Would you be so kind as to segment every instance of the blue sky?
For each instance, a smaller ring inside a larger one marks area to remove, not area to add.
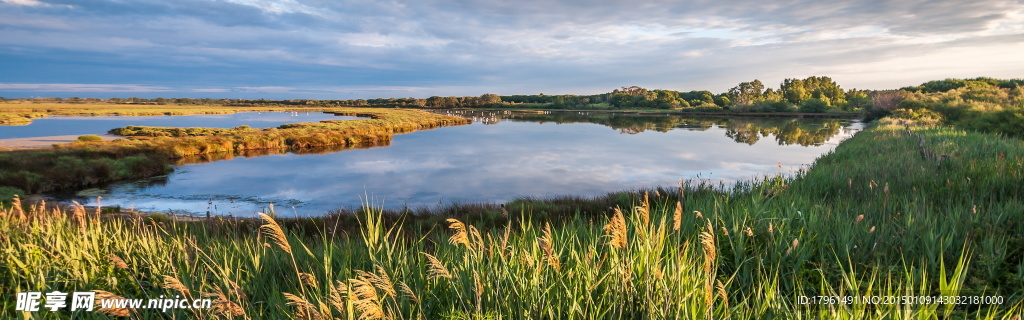
[[[0,96],[9,98],[43,96],[114,97],[308,98],[331,99],[497,94],[594,94],[629,85],[666,89],[724,91],[740,82],[758,79],[775,88],[784,79],[826,74],[846,88],[887,89],[952,77],[1022,78],[1024,69],[1024,1],[905,0],[836,2],[811,0],[761,1],[593,1],[571,0],[478,1],[434,0],[405,1],[251,0],[0,0]]]

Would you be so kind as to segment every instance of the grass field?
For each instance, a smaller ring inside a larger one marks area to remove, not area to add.
[[[760,319],[1021,319],[1024,282],[1024,146],[1021,140],[944,128],[907,127],[886,121],[863,131],[819,159],[810,170],[794,178],[768,177],[726,189],[688,181],[678,188],[617,193],[594,199],[516,200],[501,208],[480,206],[452,207],[438,212],[386,213],[371,204],[356,214],[307,219],[217,220],[193,222],[151,217],[100,217],[82,207],[62,209],[20,203],[2,210],[0,222],[0,296],[6,297],[0,310],[6,317],[46,319],[102,319],[105,313],[77,311],[14,313],[14,292],[102,290],[121,297],[140,298],[163,296],[210,297],[213,309],[161,311],[110,309],[102,312],[146,319],[187,318],[286,319],[709,319],[713,318]],[[1001,304],[931,305],[800,304],[799,296],[997,296]]]

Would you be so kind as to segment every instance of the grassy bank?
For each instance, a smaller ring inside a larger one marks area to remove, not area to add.
[[[220,158],[258,153],[313,152],[323,149],[334,150],[388,144],[394,134],[451,125],[467,124],[470,120],[458,117],[434,114],[417,110],[385,109],[336,108],[316,110],[346,115],[365,117],[370,119],[287,124],[275,128],[255,129],[244,126],[231,129],[140,127],[117,128],[111,132],[128,137],[111,141],[81,141],[44,150],[27,150],[0,153],[0,185],[18,188],[33,193],[88,186],[124,179],[145,177],[167,173],[173,161],[188,157]],[[87,111],[105,115],[109,110],[100,108],[92,109],[85,107],[74,112]],[[151,109],[167,113],[179,112],[173,109]],[[230,107],[221,111],[238,111]],[[204,109],[188,110],[202,113]]]
[[[174,115],[217,114],[229,114],[238,112],[255,111],[265,112],[278,111],[321,111],[326,108],[320,107],[282,106],[254,106],[196,105],[158,104],[121,104],[97,102],[71,103],[45,102],[8,101],[0,103],[0,125],[28,125],[32,119],[41,118],[52,115],[75,116],[104,116],[108,115],[123,116],[151,116]]]
[[[215,299],[212,310],[147,311],[106,310],[110,313],[138,314],[138,318],[371,319],[503,318],[508,319],[848,318],[951,318],[1020,319],[1024,281],[1024,144],[1021,140],[943,128],[907,128],[890,122],[863,131],[817,161],[811,170],[795,178],[765,178],[723,190],[700,184],[685,184],[679,189],[621,193],[595,199],[516,200],[501,208],[481,206],[450,207],[441,212],[409,212],[393,217],[375,209],[318,219],[227,220],[183,222],[137,217],[100,219],[81,208],[62,211],[38,207],[4,209],[0,223],[0,249],[6,253],[0,267],[0,296],[14,297],[14,291],[70,291],[103,290],[122,297],[205,296]],[[800,305],[797,297],[819,295],[898,296],[1000,296],[1002,304],[934,305]],[[63,311],[34,313],[37,318],[104,318],[96,313]],[[12,299],[3,302],[2,314],[17,317]]]

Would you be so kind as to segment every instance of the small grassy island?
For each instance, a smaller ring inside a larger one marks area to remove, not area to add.
[[[158,312],[114,308],[91,312],[49,312],[42,317],[96,319],[113,315],[152,319],[178,317],[233,319],[761,319],[865,319],[888,318],[951,319],[1019,319],[1024,309],[1024,93],[1020,80],[980,79],[935,81],[899,90],[864,92],[863,105],[849,108],[871,120],[867,128],[817,160],[809,170],[792,177],[774,176],[739,183],[725,190],[701,183],[683,181],[678,188],[626,191],[595,198],[566,197],[543,200],[516,200],[499,206],[465,205],[430,211],[390,211],[371,206],[318,218],[276,218],[271,211],[260,219],[181,220],[157,215],[105,215],[101,209],[11,201],[0,210],[0,296],[13,297],[17,291],[104,291],[100,294],[134,298],[164,296],[213,298],[213,308]],[[253,149],[282,151],[387,142],[391,135],[423,128],[462,124],[469,120],[414,110],[317,106],[308,110],[355,114],[372,119],[287,125],[271,129],[189,129],[126,127],[113,130],[129,138],[110,142],[81,141],[47,150],[0,153],[0,186],[36,192],[165,171],[172,159],[199,155],[240,154]],[[0,104],[11,123],[49,114],[82,114],[64,103],[44,111],[21,104]],[[751,83],[734,91],[729,107],[758,105],[770,95]],[[823,297],[898,299],[869,305],[828,300]],[[135,107],[103,104],[96,114],[117,114]],[[32,317],[14,312],[13,299],[0,303],[0,313],[14,317]],[[156,113],[190,107],[144,105]],[[227,112],[258,110],[260,106],[224,107]],[[933,298],[956,303],[935,304]]]

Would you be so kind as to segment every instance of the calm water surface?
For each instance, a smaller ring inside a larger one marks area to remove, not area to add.
[[[141,126],[168,127],[192,127],[231,128],[243,125],[247,125],[254,128],[264,128],[275,127],[285,124],[303,122],[318,122],[322,120],[349,120],[358,118],[319,112],[243,112],[239,113],[218,115],[153,116],[124,117],[114,116],[86,117],[69,117],[57,116],[38,119],[34,119],[30,124],[23,126],[0,126],[0,139],[15,138],[43,137],[47,136],[100,134],[107,133],[110,129],[132,125]]]
[[[103,195],[103,204],[158,211],[172,210],[249,217],[273,202],[279,215],[315,216],[337,208],[354,208],[371,197],[375,205],[420,207],[459,202],[501,203],[520,197],[545,197],[565,195],[591,196],[638,188],[676,185],[679,179],[699,178],[728,183],[781,172],[790,173],[809,164],[860,129],[862,124],[850,120],[730,118],[685,118],[681,117],[566,113],[548,114],[475,113],[462,115],[476,119],[472,125],[434,129],[395,136],[391,146],[320,154],[284,154],[181,165],[168,176],[88,190],[83,196]]]

